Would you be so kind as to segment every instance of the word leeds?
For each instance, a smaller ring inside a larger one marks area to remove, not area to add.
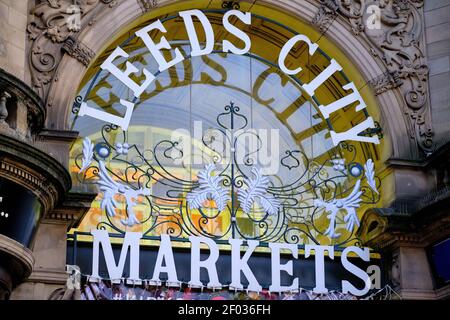
[[[129,251],[129,274],[128,281],[140,283],[140,245],[141,233],[127,232],[123,242],[118,263],[116,262],[107,230],[91,230],[94,239],[93,248],[92,274],[89,280],[94,282],[100,279],[99,273],[100,245],[101,245],[109,277],[113,281],[122,279],[126,261]],[[213,289],[218,289],[222,288],[217,269],[217,265],[220,255],[218,244],[209,238],[190,236],[190,277],[189,286],[200,288],[205,285],[200,278],[201,270],[205,271],[208,276],[209,281],[206,286]],[[269,243],[271,265],[271,283],[268,289],[273,292],[284,292],[295,291],[300,288],[299,277],[294,278],[293,259],[298,259],[298,246],[294,244],[280,243]],[[248,263],[260,242],[253,240],[246,241],[246,251],[241,239],[229,239],[231,267],[231,281],[228,287],[233,290],[244,290],[241,276],[241,272],[247,280],[248,284],[245,289],[254,292],[259,292],[263,289]],[[364,283],[363,288],[359,289],[353,284],[346,280],[341,280],[342,292],[360,296],[366,295],[372,286],[372,277],[365,271],[349,261],[348,256],[357,257],[368,263],[370,259],[370,253],[368,248],[348,247],[341,253],[341,263],[343,268],[357,279],[359,283]],[[161,240],[153,270],[153,276],[149,283],[160,284],[165,281],[168,286],[178,286],[182,283],[179,281],[171,241],[169,235],[161,235]],[[312,292],[319,293],[328,293],[325,281],[325,255],[334,260],[334,246],[306,245],[304,253],[305,259],[310,257],[314,250],[315,260],[315,286]],[[288,278],[290,285],[282,285],[282,275]],[[282,254],[284,258],[289,257],[287,263],[282,263]],[[201,249],[208,249],[208,255],[201,253]],[[161,274],[165,274],[165,279],[161,281]],[[180,268],[188,266],[177,266]]]
[[[144,67],[140,68],[129,61],[125,61],[125,70],[122,70],[113,63],[116,59],[124,58],[128,60],[129,56],[119,45],[102,64],[101,69],[106,70],[133,92],[135,98],[139,98],[142,94],[156,78],[159,73],[164,71],[187,59],[178,48],[173,49],[167,39],[163,35],[157,44],[149,34],[155,30],[163,34],[167,32],[161,21],[158,20],[135,32],[136,37],[140,38],[156,61],[160,70],[154,74]],[[199,10],[180,11],[179,16],[183,19],[191,47],[190,57],[209,55],[213,52],[215,43],[215,35],[211,24],[205,14]],[[230,23],[230,19],[238,19],[247,25],[251,25],[252,18],[251,13],[234,10],[229,10],[223,16],[223,25],[225,30],[233,35],[243,43],[239,47],[227,40],[221,42],[222,52],[243,55],[250,53],[251,48],[251,39],[247,34]],[[79,116],[89,116],[121,127],[124,131],[128,129],[135,104],[125,99],[121,99],[120,103],[127,109],[123,118],[89,106],[84,102],[80,105]],[[324,119],[329,120],[331,114],[355,103],[357,113],[367,107],[354,83],[352,82],[343,86],[343,89],[350,93],[344,97],[327,105],[319,105],[319,110]],[[338,133],[334,131],[330,132],[333,144],[337,146],[342,141],[347,140],[380,144],[377,135],[371,136],[361,134],[374,127],[374,119],[369,116],[366,120],[356,125],[347,131]],[[288,76],[294,76],[301,72],[302,68],[291,69],[286,66],[286,60],[292,50],[299,43],[305,43],[308,47],[309,56],[314,55],[319,48],[318,44],[314,43],[306,36],[301,33],[291,38],[282,48],[278,56],[278,68]],[[310,82],[302,86],[304,92],[313,97],[317,89],[336,73],[342,71],[342,68],[336,60],[331,59],[330,64],[315,78]],[[205,35],[205,41],[200,42],[194,24],[194,17],[199,21]],[[163,50],[173,50],[172,59],[168,61],[163,54]],[[144,79],[139,84],[129,77],[133,75]]]

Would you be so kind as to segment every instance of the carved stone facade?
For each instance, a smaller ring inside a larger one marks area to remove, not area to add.
[[[49,89],[53,82],[58,81],[57,72],[58,66],[64,53],[66,53],[77,60],[84,65],[87,66],[95,54],[92,50],[82,43],[78,42],[75,35],[84,28],[95,23],[95,15],[97,10],[103,10],[105,6],[110,8],[117,4],[117,0],[86,0],[77,2],[77,4],[70,0],[59,0],[55,1],[42,1],[31,10],[35,20],[28,24],[27,31],[30,42],[29,57],[29,64],[31,75],[32,86],[46,103],[48,107],[52,107],[52,101],[48,97]]]
[[[434,144],[433,140],[434,132],[432,123],[428,89],[428,79],[429,69],[426,62],[425,51],[423,13],[423,0],[374,0],[368,1],[346,0],[321,0],[321,6],[312,22],[324,35],[338,17],[347,21],[354,35],[364,37],[372,44],[371,51],[374,57],[380,60],[385,64],[386,72],[370,81],[377,95],[394,88],[400,88],[403,94],[405,105],[404,103],[403,111],[409,122],[409,132],[410,138],[416,141],[418,146],[426,157],[434,151]]]
[[[158,1],[156,0],[137,0],[142,9],[143,12],[146,12],[158,6]]]

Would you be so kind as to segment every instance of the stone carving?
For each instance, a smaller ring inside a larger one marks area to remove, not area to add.
[[[85,66],[87,67],[92,59],[94,58],[95,54],[93,51],[83,44],[79,42],[74,38],[71,36],[69,36],[64,43],[63,48],[62,46],[63,51],[64,51],[72,57],[76,59]]]
[[[380,94],[399,86],[404,95],[406,108],[403,110],[409,121],[409,129],[410,137],[416,140],[422,151],[426,154],[433,152],[433,130],[431,122],[431,113],[428,100],[428,76],[429,72],[424,54],[423,31],[423,19],[422,14],[423,0],[320,0],[321,6],[312,23],[325,33],[339,13],[349,22],[352,30],[356,36],[364,34],[372,45],[371,51],[374,56],[382,60],[386,66],[387,72],[369,82],[375,90],[376,94]]]
[[[391,89],[397,88],[401,86],[403,83],[399,77],[398,73],[396,72],[392,72],[387,71],[381,75],[369,81],[369,83],[374,90],[376,95],[382,94],[383,93]]]
[[[66,53],[78,60],[84,65],[88,65],[94,54],[91,50],[84,45],[78,42],[74,36],[78,32],[85,26],[89,24],[87,19],[82,19],[89,14],[101,3],[112,6],[118,1],[108,0],[42,0],[31,11],[35,18],[27,27],[28,36],[31,43],[29,55],[29,65],[31,73],[33,88],[45,102],[47,98],[48,92],[52,81],[56,81],[55,72],[64,53]]]
[[[321,5],[315,17],[313,18],[312,23],[313,25],[317,26],[322,33],[326,33],[326,32],[333,22],[337,16],[339,7],[337,2],[334,0],[320,0]]]
[[[401,282],[400,262],[399,257],[399,253],[397,252],[393,254],[392,259],[391,269],[390,271],[391,279],[390,279],[393,286],[396,287],[400,286]]]
[[[11,96],[8,92],[5,91],[0,94],[0,125],[3,124],[8,116],[8,112],[6,104],[7,100],[12,97]]]
[[[143,12],[147,12],[152,9],[158,6],[158,4],[157,0],[137,0]]]

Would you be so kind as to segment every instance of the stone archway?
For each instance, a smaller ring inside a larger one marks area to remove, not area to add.
[[[382,37],[388,34],[393,35],[393,41],[409,44],[404,50],[396,48],[389,51],[380,42],[377,37],[364,29],[364,12],[359,15],[351,14],[368,8],[358,8],[355,3],[347,7],[340,1],[281,1],[265,0],[257,4],[276,8],[317,26],[320,31],[319,39],[312,39],[320,44],[322,37],[327,37],[341,49],[363,76],[366,82],[363,86],[369,86],[376,96],[382,115],[385,131],[389,136],[392,143],[392,158],[401,159],[413,159],[422,156],[433,148],[431,123],[428,101],[418,101],[423,98],[416,95],[419,89],[427,97],[427,69],[423,62],[423,49],[414,40],[407,42],[406,36],[399,32],[403,25],[398,20],[394,27],[385,27],[381,33]],[[150,14],[155,7],[162,8],[179,3],[175,1],[148,1],[118,2],[105,0],[91,0],[81,6],[82,22],[80,26],[72,26],[59,18],[71,10],[71,1],[64,1],[57,9],[46,3],[38,5],[34,10],[36,21],[29,25],[31,42],[30,63],[33,85],[46,101],[48,111],[47,128],[55,130],[66,130],[68,116],[76,94],[77,87],[83,77],[89,63],[106,47],[122,28]],[[421,30],[420,22],[414,20],[420,12],[420,5],[409,1],[395,2],[399,9],[409,13],[403,13],[414,30]],[[415,60],[397,60],[397,56],[404,56],[410,52],[414,54]],[[251,7],[256,1],[241,1]],[[40,52],[35,51],[37,43],[40,49],[45,49]],[[386,57],[388,53],[392,55],[389,61]],[[185,1],[183,6],[190,6]],[[58,21],[56,28],[53,22]],[[196,7],[193,1],[191,7]]]

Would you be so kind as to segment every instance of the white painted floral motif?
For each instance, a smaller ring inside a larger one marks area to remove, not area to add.
[[[88,137],[85,137],[83,141],[83,152],[82,165],[79,171],[79,173],[80,173],[87,169],[90,165],[93,159],[94,151],[93,153],[94,147],[94,145]]]
[[[122,224],[130,227],[140,223],[136,217],[134,212],[134,208],[137,204],[137,199],[140,195],[147,196],[151,195],[150,189],[146,188],[141,188],[137,190],[133,189],[129,186],[114,181],[110,176],[103,161],[99,161],[99,180],[97,183],[99,186],[99,190],[103,193],[103,197],[101,201],[101,209],[106,211],[108,215],[112,217],[115,216],[115,208],[117,208],[117,203],[114,198],[118,193],[124,196],[126,200],[127,219],[121,219]]]
[[[217,209],[221,212],[227,207],[227,203],[230,199],[227,188],[221,186],[222,182],[224,178],[218,175],[213,176],[213,172],[215,169],[215,164],[210,164],[206,166],[204,170],[200,170],[198,174],[198,181],[199,187],[190,192],[186,197],[187,202],[189,205],[190,209],[197,209],[201,208],[206,200],[212,200],[216,203]]]
[[[341,199],[335,199],[328,202],[318,199],[314,200],[314,205],[318,208],[325,207],[325,211],[330,213],[327,217],[330,222],[329,226],[325,233],[327,235],[331,238],[337,238],[341,236],[341,234],[336,232],[336,216],[340,210],[345,210],[347,213],[343,220],[347,223],[346,228],[349,232],[352,232],[356,225],[358,228],[360,224],[356,211],[356,208],[359,208],[361,200],[362,191],[360,189],[361,180],[358,180],[353,189],[350,195],[345,198]]]
[[[371,189],[378,194],[379,194],[379,191],[377,189],[377,188],[375,180],[375,173],[374,164],[372,160],[373,159],[368,159],[365,165],[364,165],[366,180],[367,178],[367,182]]]
[[[333,169],[336,171],[341,172],[344,174],[346,174],[345,159],[339,158],[335,158],[331,160],[331,161],[333,165]]]
[[[278,210],[280,206],[280,201],[274,197],[274,196],[267,192],[268,187],[269,183],[269,178],[262,175],[261,169],[254,167],[252,169],[252,173],[255,177],[255,179],[248,178],[243,181],[247,187],[246,189],[238,189],[238,198],[240,205],[244,212],[250,213],[252,207],[255,201],[258,201],[261,206],[263,207],[264,211],[270,215],[274,215],[278,213]]]

